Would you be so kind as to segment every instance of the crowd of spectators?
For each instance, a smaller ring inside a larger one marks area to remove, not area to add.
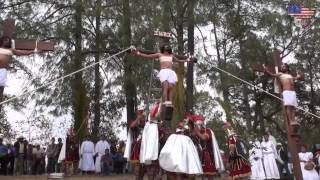
[[[24,137],[18,137],[16,141],[12,144],[8,143],[4,144],[3,141],[3,137],[0,136],[0,176],[7,175],[37,175],[55,173],[59,173],[61,172],[66,173],[67,170],[65,161],[58,161],[60,153],[62,149],[63,145],[62,139],[58,138],[57,144],[55,138],[51,138],[51,142],[45,147],[43,147],[38,144],[32,144],[27,141]],[[95,164],[99,161],[100,170],[96,172],[96,167],[94,170],[87,172],[82,171],[79,162],[81,158],[79,154],[76,155],[80,157],[74,159],[72,173],[70,174],[79,174],[83,173],[104,175],[117,174],[125,173],[127,168],[126,161],[123,157],[125,143],[123,141],[117,142],[111,143],[108,147],[104,149],[104,152],[101,158],[97,158],[98,156],[98,152],[93,153],[93,159]],[[67,150],[71,148],[66,147]],[[68,146],[68,143],[65,145]],[[79,146],[80,144],[76,145]]]

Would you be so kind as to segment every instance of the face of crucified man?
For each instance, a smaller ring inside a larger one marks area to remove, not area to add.
[[[7,49],[11,48],[11,38],[5,36],[1,38],[0,41],[0,47],[7,48],[9,48]]]
[[[281,72],[285,73],[289,73],[290,72],[288,64],[285,63],[281,65]]]

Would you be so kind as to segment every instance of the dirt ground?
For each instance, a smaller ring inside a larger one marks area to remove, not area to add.
[[[108,180],[134,180],[134,176],[130,175],[119,175],[103,176],[85,175],[81,176],[77,175],[77,176],[64,177],[63,179],[72,180],[103,180],[101,179]],[[49,178],[47,176],[43,175],[39,176],[0,176],[0,180],[48,180]],[[57,178],[56,180],[58,180]]]
[[[77,176],[66,177],[63,179],[70,180],[109,180],[133,180],[135,179],[134,176],[129,174],[124,174],[126,175],[117,175],[103,176],[85,175],[81,176],[77,175]],[[0,176],[0,180],[49,180],[49,178],[47,176],[43,175],[39,176]],[[224,180],[228,178],[226,178],[215,178],[215,180]],[[197,180],[201,180],[201,178],[197,178]],[[57,178],[56,180],[58,180]]]

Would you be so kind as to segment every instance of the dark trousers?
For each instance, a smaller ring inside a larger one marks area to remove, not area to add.
[[[7,175],[7,170],[8,160],[6,156],[2,157],[0,159],[0,175]]]
[[[14,164],[15,160],[14,156],[12,156],[8,158],[9,167],[8,168],[8,173],[7,171],[8,175],[13,175],[14,171]]]
[[[47,173],[51,173],[55,172],[56,158],[55,157],[51,157],[49,158],[48,158]]]
[[[110,173],[111,168],[110,167],[109,163],[102,163],[102,174],[105,175],[109,175]]]
[[[34,160],[33,169],[33,173],[34,175],[41,174],[41,159],[36,159]]]
[[[284,164],[281,164],[277,162],[277,164],[280,176],[281,177],[285,176],[283,172],[284,169],[285,171],[287,176],[290,176],[290,172],[288,168],[288,162],[284,162]]]

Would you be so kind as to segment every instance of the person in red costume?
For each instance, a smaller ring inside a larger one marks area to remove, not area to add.
[[[136,180],[142,180],[144,175],[144,170],[142,164],[140,164],[140,153],[141,141],[143,129],[145,125],[145,115],[143,111],[144,110],[138,110],[136,114],[136,119],[130,123],[129,128],[126,146],[124,156],[129,162],[134,164],[135,165],[134,170],[136,178]]]
[[[75,173],[77,168],[78,168],[79,158],[79,143],[77,142],[75,133],[73,128],[70,128],[67,134],[66,141],[66,147],[65,151],[66,155],[65,156],[64,165],[65,169],[64,170],[67,175],[71,175]]]
[[[203,116],[199,115],[189,115],[189,118],[193,121],[194,125],[193,130],[193,134],[197,137],[198,141],[201,151],[199,154],[201,158],[202,165],[203,171],[203,175],[209,180],[213,180],[215,176],[219,176],[219,171],[224,171],[224,166],[220,152],[219,146],[213,132],[210,128],[206,128],[204,122],[205,118]]]
[[[232,124],[230,120],[229,120],[225,123],[225,127],[227,132],[228,139],[229,155],[229,161],[230,167],[229,171],[230,171],[229,175],[230,179],[236,180],[247,179],[251,174],[251,168],[250,164],[246,158],[245,158],[243,153],[244,151],[242,144],[241,146],[242,141],[238,140],[235,132],[233,128],[232,129]]]

